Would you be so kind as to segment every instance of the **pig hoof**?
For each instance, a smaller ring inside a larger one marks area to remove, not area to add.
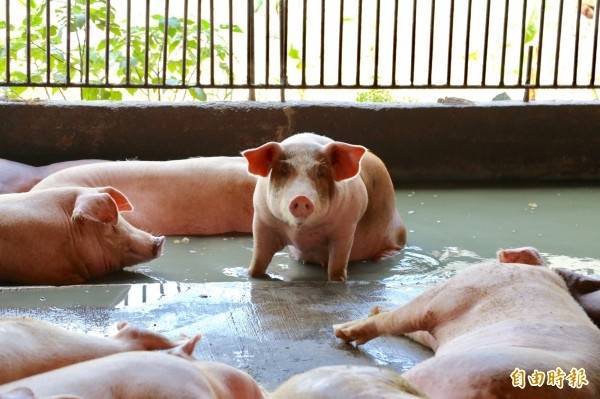
[[[374,325],[366,320],[360,320],[356,321],[353,321],[342,324],[333,325],[334,332],[337,337],[347,342],[356,342],[357,345],[361,345],[369,341],[378,335]]]

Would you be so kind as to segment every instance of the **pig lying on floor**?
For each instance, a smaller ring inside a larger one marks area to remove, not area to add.
[[[600,328],[600,278],[581,274],[565,268],[558,268],[554,269],[564,280],[571,294],[574,298],[582,307],[591,320]],[[503,263],[518,263],[534,265],[545,265],[544,261],[536,249],[531,247],[524,247],[522,248],[503,250],[498,252],[499,261]]]
[[[254,211],[253,229],[254,247],[249,273],[253,277],[263,276],[274,254],[288,244],[294,257],[300,260],[320,264],[326,268],[329,280],[345,281],[347,277],[347,265],[349,261],[381,258],[402,248],[406,240],[406,231],[395,206],[395,194],[391,179],[383,162],[363,147],[334,141],[326,137],[310,133],[302,133],[290,137],[279,143],[271,142],[242,153],[248,161],[248,171],[259,177],[253,197]]]
[[[73,333],[39,322],[28,320],[11,319],[0,322],[0,338],[3,343],[0,353],[2,364],[11,364],[0,371],[1,382],[13,381],[0,386],[0,399],[69,398],[102,399],[188,398],[225,399],[263,399],[261,389],[250,376],[229,366],[213,362],[201,362],[193,360],[192,355],[199,335],[178,346],[161,335],[129,326],[125,323],[119,324],[120,332],[113,338],[99,338]],[[153,349],[170,349],[170,353],[140,352]],[[21,379],[12,380],[16,376]]]
[[[81,166],[56,173],[43,180],[33,188],[33,191],[53,187],[75,186],[94,187],[111,186],[126,193],[135,205],[135,210],[125,215],[125,219],[135,227],[158,234],[167,235],[198,235],[221,234],[231,232],[250,233],[252,228],[252,194],[257,180],[246,173],[246,161],[240,157],[207,157],[168,161],[123,161]]]
[[[92,163],[105,162],[101,160],[82,160],[54,163],[49,165],[37,167],[3,159],[0,159],[0,194],[11,193],[17,193],[29,191],[33,186],[43,179],[51,174],[70,167]]]
[[[407,304],[393,311],[380,313],[368,318],[334,326],[336,336],[346,341],[362,344],[381,335],[406,335],[434,349],[435,356],[415,366],[403,375],[412,385],[432,398],[495,398],[500,397],[523,398],[600,398],[600,332],[570,294],[564,281],[557,273],[545,267],[520,264],[504,264],[489,262],[471,267],[438,286],[428,290]],[[531,379],[524,379],[522,387],[513,387],[513,382],[520,385],[518,368],[530,375],[535,372],[560,374],[559,368],[567,375],[574,372],[581,376],[581,369],[585,370],[586,379],[576,388],[571,387],[563,377],[564,385],[562,389],[552,385],[557,379],[535,386],[531,386]]]
[[[23,318],[0,319],[0,363],[11,367],[0,367],[0,385],[13,381],[73,364],[122,352],[133,351],[174,349],[180,344],[172,341],[161,335],[145,329],[135,327],[124,322],[118,323],[118,333],[110,338],[98,337],[71,332],[42,321]],[[181,348],[189,351],[189,346],[182,345]]]
[[[68,187],[16,194],[5,194],[0,196],[0,214],[2,218],[0,225],[0,282],[27,284],[50,284],[54,285],[82,283],[90,279],[97,278],[131,265],[156,258],[161,252],[165,237],[155,237],[130,225],[118,214],[123,211],[131,211],[133,207],[125,195],[112,187],[96,188]]]

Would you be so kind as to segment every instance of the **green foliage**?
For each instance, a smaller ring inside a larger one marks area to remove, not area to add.
[[[537,9],[533,9],[528,19],[526,26],[524,41],[525,44],[529,43],[534,40],[537,36],[539,22],[539,18],[538,14]]]
[[[70,82],[86,82],[86,70],[90,83],[105,83],[107,78],[105,68],[107,44],[106,40],[107,8],[106,0],[91,0],[89,13],[91,42],[89,48],[89,64],[86,64],[86,0],[72,0],[70,21],[67,21],[66,2],[51,2],[52,23],[48,30],[46,24],[46,2],[31,1],[31,82],[46,82],[46,72],[49,64],[51,83],[67,83],[66,44],[68,23],[71,29]],[[152,15],[148,31],[147,80],[149,84],[163,84],[163,74],[167,85],[179,85],[196,81],[196,63],[210,59],[210,42],[211,26],[209,21],[202,19],[200,23],[200,55],[197,54],[197,30],[196,21],[171,16],[166,22],[163,15]],[[130,49],[129,78],[127,74],[127,58],[126,54],[127,32],[126,20],[118,19],[113,0],[109,12],[109,83],[145,84],[146,56],[145,52],[146,34],[146,25],[130,27]],[[10,48],[11,82],[26,82],[27,23],[25,19],[17,23],[11,19],[10,33],[11,37]],[[101,88],[80,88],[80,98],[84,100],[120,100],[125,92],[134,95],[141,91],[148,99],[165,97],[165,90],[133,88],[123,89]],[[221,62],[214,63],[229,77],[229,65],[225,61],[229,56],[228,41],[215,31],[215,54]],[[13,87],[6,90],[7,98],[21,98],[30,87]],[[0,79],[4,79],[6,71],[6,51],[3,45],[0,49]],[[206,101],[207,95],[201,88],[192,88],[187,91],[195,100]],[[51,56],[48,64],[46,57],[46,36],[49,30]],[[188,31],[187,44],[183,46],[183,27],[186,22]],[[242,33],[240,26],[231,25],[234,33]],[[215,28],[228,31],[230,25],[222,24]],[[162,71],[165,49],[167,58],[166,71]],[[51,93],[63,92],[63,88],[52,88]],[[185,78],[183,74],[183,54],[185,53]],[[6,22],[1,21],[0,28],[5,28]],[[168,26],[165,42],[165,21]],[[178,94],[171,92],[172,100]],[[204,71],[210,67],[203,66]]]
[[[380,89],[371,89],[357,94],[356,101],[359,102],[380,103],[383,102],[394,102],[393,98],[391,94],[388,90]]]

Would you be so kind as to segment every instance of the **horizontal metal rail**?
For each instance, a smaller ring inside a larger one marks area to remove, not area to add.
[[[374,1],[352,0],[231,0],[227,1],[201,0],[32,0],[3,0],[6,4],[0,16],[0,44],[0,87],[164,89],[252,89],[585,89],[600,88],[596,73],[600,1],[564,0],[552,2],[558,11],[549,14],[546,0],[378,0]],[[592,33],[582,36],[584,20]],[[476,47],[482,54],[481,58],[471,60]],[[543,57],[547,51],[555,56],[549,61]],[[500,43],[491,40],[494,31]],[[498,56],[491,56],[494,47]]]

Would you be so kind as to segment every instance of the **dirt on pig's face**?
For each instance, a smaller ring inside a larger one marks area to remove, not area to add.
[[[272,213],[279,219],[292,226],[309,225],[317,223],[330,209],[330,205],[336,190],[335,182],[329,159],[319,146],[312,147],[289,145],[284,147],[280,157],[273,162],[269,182],[268,204]]]

